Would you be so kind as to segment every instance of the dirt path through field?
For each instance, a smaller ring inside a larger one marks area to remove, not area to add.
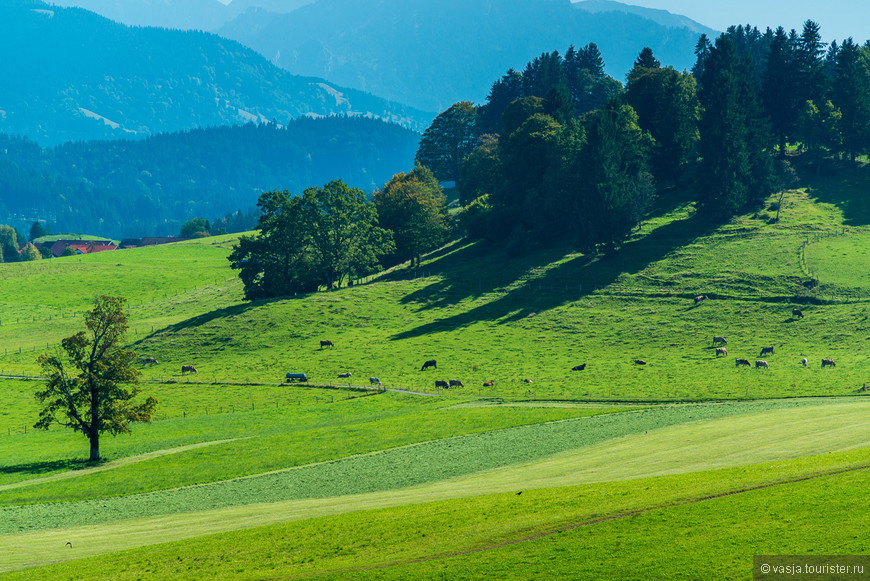
[[[127,457],[88,468],[69,471],[0,486],[0,491],[13,489],[66,479],[79,477],[106,471],[157,458],[191,450],[230,442],[248,438],[244,437],[204,442],[155,451],[139,455]]]

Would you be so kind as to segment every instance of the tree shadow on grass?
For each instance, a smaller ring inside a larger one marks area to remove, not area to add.
[[[694,214],[686,219],[669,222],[627,243],[615,253],[604,257],[580,255],[569,259],[537,276],[534,268],[547,265],[566,256],[564,249],[542,251],[530,257],[515,261],[493,257],[486,273],[480,270],[481,259],[487,250],[479,247],[467,247],[444,258],[438,263],[445,277],[405,297],[405,303],[421,303],[420,311],[452,305],[467,299],[504,291],[503,296],[460,314],[439,319],[392,336],[393,341],[464,328],[480,321],[497,321],[501,324],[517,320],[571,303],[599,288],[612,284],[623,274],[635,274],[679,248],[714,230],[719,225]],[[462,273],[465,262],[464,271],[477,273],[478,277],[468,282],[457,281],[457,272]],[[523,277],[525,282],[507,289],[502,288]]]
[[[102,462],[90,462],[84,459],[67,459],[63,460],[36,462],[5,466],[0,466],[0,474],[17,474],[38,475],[56,472],[78,470],[97,466]]]
[[[141,345],[158,336],[169,333],[175,333],[187,329],[196,328],[206,324],[217,319],[223,319],[245,313],[250,310],[274,302],[287,300],[292,297],[277,297],[275,298],[250,301],[211,311],[202,314],[156,330],[133,343],[134,346]]]
[[[802,174],[803,180],[807,186],[807,192],[813,197],[820,202],[832,204],[838,207],[843,213],[843,223],[848,226],[862,226],[870,224],[870,197],[866,196],[867,185],[870,181],[870,164],[825,159],[821,175],[816,175],[815,170],[808,167]]]

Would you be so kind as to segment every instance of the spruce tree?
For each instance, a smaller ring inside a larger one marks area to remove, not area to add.
[[[767,149],[769,138],[769,125],[759,104],[757,83],[748,56],[739,57],[733,40],[723,34],[716,41],[703,65],[704,70],[701,80],[700,100],[703,108],[700,124],[700,152],[702,156],[700,204],[709,214],[722,218],[727,218],[756,203],[773,191],[773,164]]]
[[[842,147],[852,161],[868,147],[867,133],[870,128],[870,68],[867,63],[870,59],[870,48],[857,46],[850,38],[844,41],[837,54],[832,94],[832,101],[841,113],[840,127],[842,134]]]
[[[762,82],[762,93],[764,106],[771,121],[772,128],[779,141],[780,155],[784,157],[787,137],[793,132],[800,111],[796,97],[798,89],[795,83],[795,62],[794,49],[785,30],[779,26],[774,34],[767,60],[767,65],[764,72]]]

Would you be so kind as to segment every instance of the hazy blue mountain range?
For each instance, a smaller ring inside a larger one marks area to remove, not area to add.
[[[217,125],[274,120],[281,125],[298,116],[320,116],[338,114],[373,115],[418,129],[425,127],[433,116],[359,91],[344,89],[321,79],[295,76],[272,65],[265,58],[233,41],[205,33],[125,26],[78,8],[53,8],[35,0],[0,3],[0,50],[3,65],[0,80],[0,132],[25,135],[47,145],[72,140],[146,136],[162,132]]]
[[[693,50],[700,32],[713,32],[681,16],[609,2],[573,3],[568,0],[319,0],[286,14],[275,14],[262,9],[248,11],[218,30],[220,35],[240,41],[294,74],[312,75],[426,110],[440,111],[460,100],[483,101],[492,83],[511,67],[521,69],[526,63],[543,52],[596,43],[604,56],[607,73],[622,80],[643,47],[650,46],[659,60],[680,70],[690,68],[694,61]]]
[[[299,193],[308,186],[320,186],[336,178],[367,191],[380,187],[399,171],[412,169],[420,134],[376,119],[336,116],[317,119],[301,118],[290,122],[284,129],[269,125],[224,126],[158,135],[142,140],[118,140],[68,143],[45,149],[29,140],[0,134],[0,224],[11,224],[26,233],[34,220],[46,220],[55,232],[87,232],[116,238],[178,234],[181,222],[196,216],[213,220],[240,209],[246,212],[254,206],[261,192],[276,189]]]
[[[64,7],[80,7],[97,13],[114,21],[130,25],[213,31],[252,7],[260,7],[275,13],[287,13],[314,0],[234,0],[227,5],[217,0],[50,0],[53,5]]]

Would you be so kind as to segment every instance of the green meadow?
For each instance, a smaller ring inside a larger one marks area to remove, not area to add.
[[[870,464],[870,365],[866,348],[870,334],[870,213],[857,197],[868,171],[861,167],[832,177],[811,177],[785,196],[777,223],[773,205],[723,224],[706,223],[680,190],[663,192],[641,228],[614,255],[588,256],[570,249],[539,250],[514,258],[479,243],[457,241],[427,256],[419,270],[400,266],[340,290],[247,303],[227,259],[234,235],[154,247],[0,266],[0,507],[0,576],[4,579],[541,579],[750,579],[753,554],[863,554]],[[41,386],[36,358],[82,328],[82,314],[99,293],[126,296],[131,318],[129,348],[160,363],[141,367],[141,389],[160,401],[152,424],[134,425],[132,435],[102,438],[100,464],[86,463],[87,440],[64,429],[33,430],[40,409],[33,394]],[[737,357],[754,363],[765,346],[768,370],[735,366]],[[464,387],[436,390],[435,380],[460,379]],[[285,383],[286,372],[307,373],[308,383]],[[718,357],[712,337],[725,336],[727,355]],[[199,373],[181,375],[181,365],[195,365]],[[437,359],[437,369],[420,370],[428,359]],[[821,358],[835,359],[836,367],[821,368]]]

